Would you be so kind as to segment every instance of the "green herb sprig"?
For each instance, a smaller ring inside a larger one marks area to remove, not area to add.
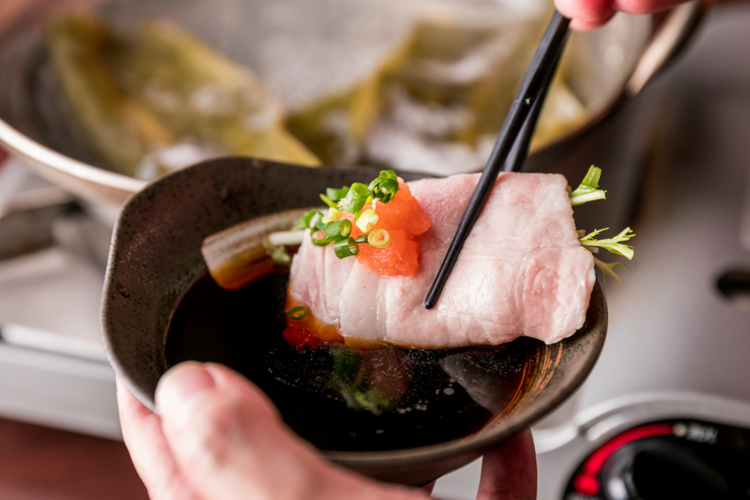
[[[612,238],[601,239],[597,240],[595,237],[602,232],[610,228],[605,228],[600,230],[596,230],[589,234],[578,239],[584,247],[595,247],[605,249],[612,253],[623,256],[630,260],[634,257],[634,250],[632,246],[621,243],[630,239],[636,235],[628,226],[616,236]]]
[[[610,228],[598,229],[586,235],[584,230],[579,231],[579,240],[582,246],[593,253],[597,253],[600,248],[607,250],[612,253],[622,256],[630,260],[634,257],[634,248],[624,243],[634,237],[635,233],[628,227],[612,238],[596,239],[598,235]],[[605,191],[599,188],[599,182],[602,170],[592,165],[579,187],[570,193],[571,206],[578,206],[593,200],[606,199]],[[611,277],[617,281],[621,281],[620,277],[615,273],[614,268],[619,266],[626,267],[622,262],[606,263],[594,257],[595,265],[602,271],[605,281],[607,277]]]
[[[601,169],[594,166],[590,166],[589,170],[580,185],[575,190],[570,193],[570,197],[572,206],[578,206],[588,202],[606,198],[606,191],[599,189],[599,184],[598,184],[601,174]]]

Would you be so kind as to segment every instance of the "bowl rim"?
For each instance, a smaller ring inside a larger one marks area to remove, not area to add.
[[[89,182],[101,185],[107,188],[124,192],[120,197],[123,202],[131,195],[141,190],[147,185],[147,181],[128,176],[88,164],[65,155],[54,150],[21,133],[6,122],[0,118],[0,143],[12,153],[30,160],[35,167],[47,170],[58,170],[62,173]]]

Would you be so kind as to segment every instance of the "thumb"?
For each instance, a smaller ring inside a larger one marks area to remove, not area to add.
[[[477,500],[532,500],[536,498],[537,482],[537,474],[535,450],[532,436],[529,429],[528,428],[500,443],[483,456],[481,476]]]
[[[166,439],[184,478],[199,495],[207,500],[255,499],[260,500],[304,499],[397,498],[412,498],[411,492],[376,483],[325,462],[311,445],[295,435],[284,425],[276,409],[261,391],[240,375],[221,365],[188,362],[171,369],[161,378],[156,393],[156,404]]]

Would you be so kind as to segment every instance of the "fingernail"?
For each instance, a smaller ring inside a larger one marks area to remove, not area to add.
[[[156,388],[155,401],[157,412],[172,428],[182,429],[201,401],[212,392],[215,387],[214,379],[201,363],[195,362],[186,362],[173,367],[162,376]]]

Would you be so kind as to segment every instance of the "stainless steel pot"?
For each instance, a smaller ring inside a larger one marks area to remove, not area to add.
[[[45,92],[37,49],[40,38],[40,21],[54,9],[71,5],[101,3],[94,0],[0,0],[0,139],[1,144],[35,171],[89,202],[112,221],[125,199],[142,188],[146,182],[100,168],[85,159],[63,154],[50,138],[59,129],[64,132],[66,123],[58,117],[53,121],[39,119],[55,96]],[[590,113],[586,122],[533,152],[530,158],[534,170],[555,171],[551,166],[569,145],[612,113],[618,104],[638,94],[647,82],[676,56],[693,34],[711,0],[695,0],[673,9],[657,27],[653,17],[620,15],[604,28],[583,35],[577,34],[570,41],[571,64],[578,67],[571,85]],[[250,15],[242,16],[240,24],[237,19],[237,2],[226,0],[219,2],[162,0],[158,1],[132,0],[103,10],[112,22],[125,26],[131,25],[141,17],[159,15],[174,19],[239,61],[248,64],[265,77],[262,58],[265,40],[277,30],[294,30],[294,24],[281,25]],[[327,5],[324,16],[306,21],[324,23],[323,17],[332,13],[340,17],[335,26],[346,26],[345,18],[352,15],[353,9],[333,9],[334,0],[318,0]],[[338,46],[347,46],[346,37],[351,38],[353,29],[334,29],[334,35],[341,38]],[[244,12],[251,12],[254,5],[264,5],[263,0],[243,4]],[[276,3],[298,8],[302,5],[299,0],[286,0]],[[243,38],[237,38],[236,32],[241,32]]]

